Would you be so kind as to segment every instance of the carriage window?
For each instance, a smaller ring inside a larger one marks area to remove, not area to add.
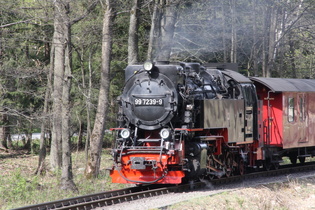
[[[294,120],[294,98],[288,98],[288,120],[289,122],[293,122]]]
[[[300,121],[304,121],[305,119],[305,99],[304,95],[300,95],[299,98],[299,115]]]

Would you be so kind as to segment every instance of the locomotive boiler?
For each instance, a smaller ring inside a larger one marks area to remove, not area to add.
[[[245,173],[246,169],[263,167],[268,169],[272,167],[277,168],[283,156],[289,156],[291,160],[296,162],[296,158],[313,155],[315,142],[302,145],[287,144],[283,138],[277,134],[281,128],[278,124],[277,130],[272,127],[277,120],[286,119],[287,111],[281,112],[278,116],[274,115],[271,106],[276,100],[271,100],[271,95],[277,93],[267,78],[263,79],[257,78],[250,79],[237,72],[237,66],[233,64],[206,64],[192,63],[146,62],[142,65],[130,65],[125,70],[125,83],[122,93],[118,98],[119,109],[118,116],[118,127],[110,129],[116,131],[117,137],[112,152],[114,163],[110,173],[113,182],[118,183],[149,184],[178,184],[190,180],[195,180],[200,178],[209,179],[232,176]],[[311,83],[313,88],[315,91],[315,83]],[[306,125],[306,122],[298,125]],[[284,81],[280,79],[278,83]],[[281,97],[285,95],[281,93]]]

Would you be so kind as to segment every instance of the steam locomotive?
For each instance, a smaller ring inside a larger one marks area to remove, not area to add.
[[[294,165],[298,160],[303,164],[306,157],[315,156],[315,102],[315,80],[305,79],[260,78],[258,77],[248,78],[237,72],[237,64],[206,64],[192,63],[146,62],[142,65],[130,65],[125,70],[125,83],[122,94],[118,98],[119,107],[117,128],[111,128],[116,131],[117,137],[112,152],[114,163],[110,173],[113,182],[118,183],[149,184],[178,184],[189,180],[218,178],[244,174],[248,169],[277,169],[282,161],[282,157],[288,156]]]

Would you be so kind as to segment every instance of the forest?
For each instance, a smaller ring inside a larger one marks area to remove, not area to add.
[[[107,130],[116,125],[116,99],[122,90],[124,78],[124,70],[128,64],[140,63],[147,60],[158,61],[177,61],[207,63],[212,62],[222,62],[237,63],[240,71],[247,76],[302,78],[315,79],[315,5],[313,0],[128,0],[16,0],[10,1],[0,0],[0,150],[8,151],[22,149],[39,154],[37,174],[43,173],[45,158],[49,155],[49,163],[51,170],[61,169],[61,182],[65,188],[75,189],[72,171],[71,152],[74,148],[85,150],[87,157],[85,173],[89,179],[98,175],[102,148],[110,148],[114,142]],[[12,134],[25,134],[23,141],[18,144],[12,140]],[[32,139],[32,133],[41,133],[41,138],[37,143]]]

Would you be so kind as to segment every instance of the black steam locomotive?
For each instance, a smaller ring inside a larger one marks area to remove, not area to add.
[[[277,112],[285,91],[278,91],[277,87],[273,88],[272,80],[258,78],[250,79],[237,72],[237,66],[233,64],[209,64],[189,63],[147,62],[142,65],[130,65],[125,70],[125,84],[122,94],[118,99],[119,106],[118,121],[118,127],[111,129],[117,131],[117,139],[113,150],[114,164],[110,174],[114,183],[134,183],[138,184],[151,183],[177,184],[187,180],[193,180],[201,177],[209,179],[245,173],[246,168],[273,167],[278,167],[282,157],[286,155],[293,159],[312,154],[315,142],[306,146],[287,144],[283,139],[285,129],[281,127],[287,125],[283,121],[286,111],[273,115]],[[281,93],[281,101],[273,100],[277,95]],[[271,110],[273,102],[277,104],[276,111]],[[277,122],[277,127],[271,127]],[[255,90],[258,84],[259,90]],[[279,82],[284,82],[280,78]]]

